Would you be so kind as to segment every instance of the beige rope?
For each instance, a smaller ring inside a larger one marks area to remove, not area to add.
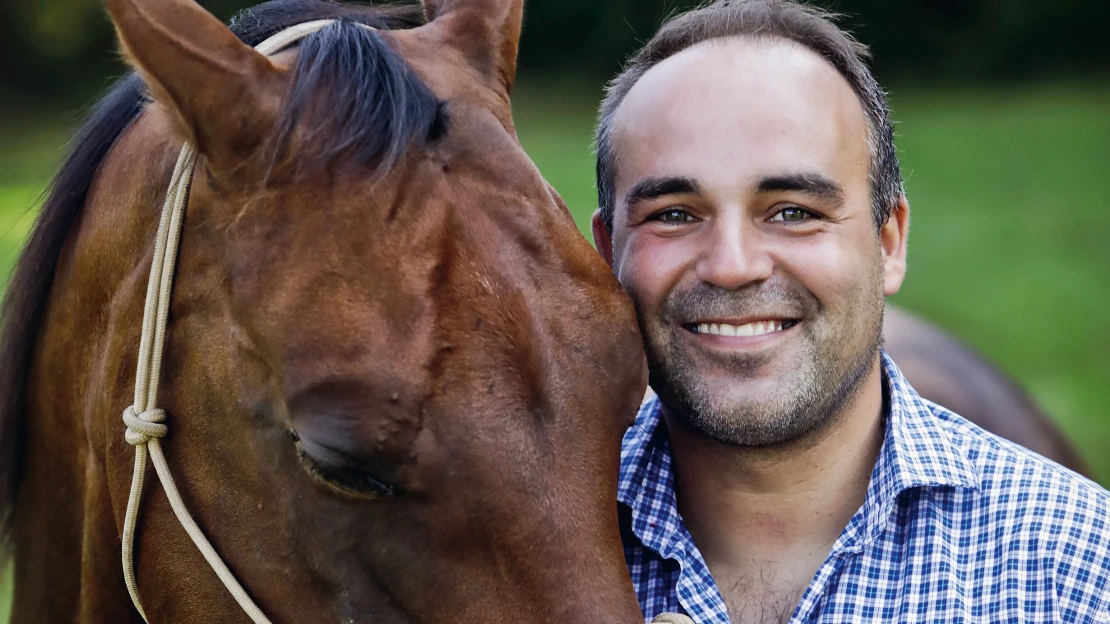
[[[652,624],[696,624],[693,619],[685,615],[673,613],[664,613],[657,616],[653,619]]]
[[[125,582],[135,607],[145,621],[149,620],[141,604],[134,568],[134,542],[148,454],[176,517],[230,593],[255,624],[270,624],[216,552],[188,511],[177,489],[159,440],[167,435],[166,413],[156,406],[174,269],[185,209],[197,159],[196,150],[187,143],[181,150],[162,211],[147,289],[133,403],[123,413],[126,441],[135,447],[135,465],[122,534],[122,559]],[[255,48],[267,57],[331,24],[335,20],[319,20],[298,25],[278,33]]]

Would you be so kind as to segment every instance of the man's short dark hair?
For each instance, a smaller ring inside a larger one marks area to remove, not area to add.
[[[904,192],[886,94],[871,73],[866,63],[870,55],[868,49],[835,24],[836,15],[792,0],[717,0],[711,3],[669,19],[649,42],[631,58],[622,72],[608,85],[600,113],[597,131],[597,182],[600,213],[608,230],[612,232],[616,200],[615,193],[616,159],[612,137],[614,116],[626,96],[647,71],[668,58],[705,41],[735,37],[787,40],[800,45],[825,58],[848,82],[863,106],[868,122],[868,145],[871,157],[870,172],[873,221],[880,227],[885,223]]]

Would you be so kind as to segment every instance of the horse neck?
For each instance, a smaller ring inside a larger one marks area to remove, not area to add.
[[[146,279],[161,204],[178,147],[160,120],[145,114],[124,134],[102,164],[83,210],[59,258],[28,379],[25,460],[14,525],[16,590],[13,608],[13,622],[92,621],[128,622],[137,619],[124,586],[117,557],[102,554],[118,552],[119,491],[110,491],[109,483],[126,482],[130,465],[117,459],[132,456],[123,440],[122,409],[130,403]]]

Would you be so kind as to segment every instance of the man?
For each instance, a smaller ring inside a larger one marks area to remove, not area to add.
[[[619,498],[627,562],[647,619],[668,611],[686,613],[698,622],[1110,621],[1110,497],[1104,489],[919,398],[880,348],[885,296],[897,292],[905,274],[909,208],[903,193],[886,97],[862,60],[867,52],[819,10],[784,0],[720,1],[670,20],[612,83],[602,109],[598,138],[599,209],[593,224],[595,241],[637,306],[657,398],[646,403],[625,440]]]

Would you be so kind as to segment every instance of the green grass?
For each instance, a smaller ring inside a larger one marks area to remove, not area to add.
[[[1023,381],[1077,443],[1104,485],[1110,481],[1110,320],[1110,247],[1105,239],[1110,232],[1110,133],[1110,89],[1082,91],[1004,92],[958,97],[922,94],[897,101],[912,213],[910,274],[899,302],[934,318],[974,344]]]
[[[72,130],[71,115],[61,115],[48,119],[13,113],[9,110],[0,110],[0,291],[5,284],[20,248],[34,222],[34,210],[55,168],[60,162]],[[0,567],[0,624],[8,624],[11,596],[11,566]]]
[[[1105,172],[1110,156],[1110,87],[1043,87],[973,92],[945,90],[894,92],[894,107],[912,212],[910,273],[897,302],[937,320],[985,352],[1029,387],[1077,445],[1105,486],[1110,483],[1110,308],[1110,176]],[[589,237],[588,219],[595,206],[591,145],[595,103],[600,92],[563,85],[527,85],[516,94],[516,120],[523,145],[570,206],[582,231]],[[70,130],[65,122],[24,124],[0,123],[0,160],[0,275],[6,274],[30,222],[25,213],[44,186]],[[6,611],[7,594],[0,580],[0,615]]]
[[[10,572],[5,572],[0,579],[0,624],[7,624],[11,598],[10,591]]]

